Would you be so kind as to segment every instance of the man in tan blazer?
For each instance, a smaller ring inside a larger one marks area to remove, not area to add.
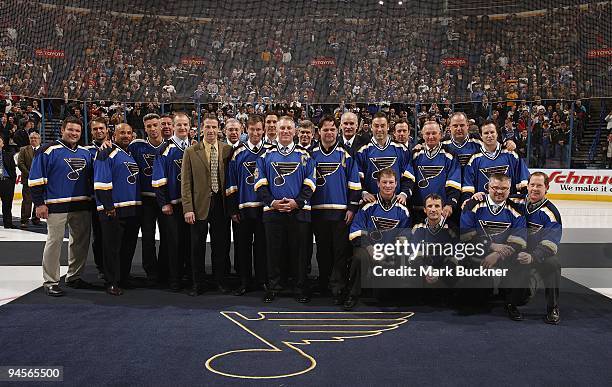
[[[183,159],[181,171],[181,194],[185,221],[191,225],[191,257],[193,277],[193,290],[188,294],[195,296],[203,292],[204,288],[206,240],[210,225],[211,253],[212,267],[219,291],[227,294],[229,290],[224,283],[224,278],[227,272],[229,234],[226,229],[229,216],[225,210],[224,194],[225,180],[225,173],[232,151],[232,146],[218,141],[219,121],[214,117],[206,117],[203,122],[203,140],[196,144],[186,149]]]
[[[20,226],[22,228],[27,228],[30,218],[32,219],[32,223],[36,225],[40,224],[40,220],[32,210],[32,199],[30,189],[27,183],[35,152],[39,148],[41,141],[41,137],[37,132],[33,131],[29,136],[30,145],[25,146],[21,148],[18,154],[17,166],[21,172],[22,192],[22,198]]]

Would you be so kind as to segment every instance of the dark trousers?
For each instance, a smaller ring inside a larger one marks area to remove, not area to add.
[[[293,277],[296,289],[298,293],[306,293],[307,260],[306,259],[309,227],[309,223],[297,221],[294,214],[285,214],[282,219],[264,223],[266,240],[268,279],[268,285],[270,290],[280,290],[281,276],[281,268],[284,262],[288,263]],[[282,247],[285,245],[290,247],[286,249]]]
[[[506,268],[508,269],[507,277],[503,278],[500,284],[500,290],[504,288],[505,302],[517,305],[524,303],[529,294],[528,283],[529,285],[529,277],[531,269],[529,265],[520,264],[517,260],[516,254],[512,256],[507,258],[500,263],[499,260],[497,266],[495,267]]]
[[[104,243],[102,228],[100,218],[97,209],[92,209],[92,230],[93,234],[92,245],[92,249],[94,258],[94,262],[99,272],[104,273]]]
[[[16,180],[15,178],[0,178],[0,199],[2,202],[2,207],[3,221],[4,227],[13,227],[12,216],[12,205],[13,201],[14,191]]]
[[[195,224],[191,226],[191,253],[192,275],[195,286],[202,286],[204,282],[205,270],[206,244],[207,233],[210,232],[211,256],[213,274],[218,285],[224,285],[224,279],[229,270],[228,246],[229,244],[229,219],[225,216],[221,194],[213,194],[207,219],[205,220],[196,220]]]
[[[267,271],[266,248],[266,244],[264,226],[260,219],[252,219],[242,218],[238,226],[238,241],[234,246],[238,248],[241,283],[245,287],[249,285],[252,276],[253,266],[255,271],[255,277],[257,284],[262,285],[267,284]]]
[[[113,218],[101,218],[100,222],[102,230],[103,240],[105,245],[104,252],[104,265],[105,277],[107,285],[118,285],[123,282],[124,283],[129,279],[129,275],[138,237],[139,221],[139,217],[130,217],[120,218],[117,217]]]
[[[239,241],[239,232],[240,228],[239,224],[231,220],[231,230],[234,250],[233,251],[233,266],[235,273],[240,274],[240,267],[241,261]],[[228,244],[228,257],[229,255],[229,251],[231,248],[231,240]]]
[[[168,272],[168,281],[170,285],[180,285],[184,274],[186,273],[186,265],[190,260],[190,232],[189,225],[184,220],[183,208],[181,204],[173,204],[173,215],[162,215],[164,226],[162,227],[166,230],[167,238]]]
[[[163,214],[155,198],[143,197],[143,214],[141,226],[142,236],[142,260],[143,268],[149,278],[154,278],[167,279],[168,261],[168,255],[166,245],[166,233],[161,220]],[[160,238],[159,253],[157,253],[155,236],[156,224],[159,225]]]
[[[26,180],[22,185],[22,194],[21,215],[20,222],[23,224],[27,224],[29,219],[35,220],[38,219],[36,216],[32,201],[31,191],[28,185]]]
[[[362,265],[367,261],[371,260],[371,256],[365,247],[359,247],[354,250],[354,254],[352,258],[347,285],[347,290],[349,295],[357,297],[361,295],[362,286],[361,285]]]
[[[558,307],[559,291],[561,276],[561,266],[556,256],[551,256],[544,259],[543,263],[536,263],[535,268],[541,276],[545,287],[545,296],[547,303],[547,310],[550,311],[553,307]]]
[[[351,245],[348,238],[349,230],[344,220],[337,221],[316,221],[312,223],[312,228],[316,237],[317,245],[316,257],[319,270],[319,284],[322,290],[330,288],[333,294],[338,294],[346,287],[347,269],[347,261],[349,257]]]

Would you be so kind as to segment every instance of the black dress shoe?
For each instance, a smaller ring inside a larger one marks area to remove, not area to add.
[[[359,300],[357,296],[349,295],[345,301],[343,305],[343,309],[346,311],[350,311],[351,310],[357,305]]]
[[[231,293],[231,289],[227,288],[226,287],[222,285],[218,285],[217,288],[218,291],[223,294],[227,294]]]
[[[107,293],[114,296],[121,296],[123,293],[122,289],[119,286],[115,285],[114,285],[107,286],[106,291],[106,293]]]
[[[189,296],[194,297],[200,295],[204,293],[204,289],[202,287],[196,286],[197,287],[192,287],[188,294]]]
[[[79,278],[75,280],[68,281],[67,280],[66,285],[67,286],[74,289],[95,289],[95,286],[90,283],[83,280]]]
[[[266,303],[270,303],[274,301],[276,297],[276,293],[274,291],[268,290],[267,290],[263,298],[263,302]]]
[[[53,297],[60,297],[64,295],[64,291],[57,285],[52,285],[50,286],[45,286],[45,291],[46,295]]]
[[[300,294],[295,297],[296,302],[301,303],[303,304],[308,303],[311,301],[310,297],[306,294]]]
[[[170,283],[169,286],[169,290],[176,293],[180,292],[182,288],[180,284],[178,283]]]
[[[35,225],[40,225],[41,223],[40,219],[38,218],[34,218],[36,219],[32,219],[32,224]]]
[[[342,305],[344,303],[345,299],[345,297],[343,293],[335,293],[332,298],[332,301],[333,305],[338,306]]]
[[[247,287],[245,286],[240,286],[240,287],[235,290],[234,289],[233,295],[236,296],[243,296],[247,291]]]
[[[506,304],[505,307],[506,310],[510,319],[514,321],[521,321],[523,320],[523,316],[522,314],[514,304]]]
[[[4,228],[7,229],[17,229],[18,227],[12,224],[8,224],[10,225],[4,225]]]
[[[559,324],[560,320],[560,315],[559,308],[555,307],[550,310],[549,310],[544,319],[545,323],[555,325]]]

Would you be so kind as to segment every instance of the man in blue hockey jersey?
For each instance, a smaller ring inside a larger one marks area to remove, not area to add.
[[[132,129],[128,124],[123,123],[116,126],[113,137],[114,141],[113,145],[98,152],[94,166],[94,186],[104,245],[104,263],[106,290],[108,294],[118,296],[123,294],[121,287],[127,287],[133,258],[137,242],[142,207],[139,173],[141,172],[135,160],[128,151],[128,147],[134,136]]]
[[[278,145],[271,148],[257,160],[255,191],[264,205],[263,220],[265,228],[268,268],[268,287],[263,301],[267,303],[272,302],[280,288],[282,261],[291,262],[294,276],[296,300],[301,303],[309,302],[310,298],[306,283],[307,260],[306,262],[308,224],[311,220],[311,197],[316,188],[314,163],[306,149],[292,142],[296,131],[294,120],[290,117],[284,116],[277,121],[278,137]],[[292,250],[284,249],[283,246],[292,246]]]
[[[375,195],[378,193],[377,179],[379,171],[386,168],[390,168],[394,170],[398,179],[396,191],[398,202],[405,205],[411,196],[411,190],[415,179],[410,161],[406,157],[406,150],[403,145],[393,142],[389,136],[388,129],[388,119],[384,113],[377,113],[372,120],[372,130],[373,136],[371,141],[361,147],[355,156],[359,170],[363,190],[362,194],[363,200],[367,203],[373,203],[377,200]]]
[[[81,137],[82,125],[81,121],[74,117],[68,117],[61,125],[61,139],[43,146],[34,158],[28,181],[32,194],[33,202],[36,207],[36,216],[41,219],[47,219],[47,238],[43,254],[43,267],[44,289],[48,296],[62,296],[65,292],[59,287],[60,275],[60,254],[66,226],[68,223],[71,242],[68,253],[68,272],[66,276],[66,285],[75,288],[91,288],[91,285],[80,278],[88,254],[91,226],[91,198],[93,193],[92,174],[92,156],[88,150],[77,145]]]
[[[256,160],[267,150],[268,146],[263,143],[264,126],[262,118],[257,115],[251,115],[247,121],[248,141],[240,144],[234,151],[228,167],[228,175],[226,181],[226,191],[228,210],[234,223],[238,225],[238,240],[234,240],[234,246],[240,251],[239,260],[241,284],[233,293],[238,296],[242,296],[248,291],[251,285],[251,279],[254,266],[256,287],[262,287],[267,284],[267,265],[264,226],[262,222],[263,203],[259,199],[254,189],[255,181]]]
[[[469,135],[469,127],[467,115],[463,112],[456,112],[451,115],[449,124],[450,132],[450,136],[442,142],[443,146],[457,158],[463,172],[463,170],[472,156],[480,151],[482,144],[481,139],[474,138]]]
[[[315,147],[311,155],[315,163],[317,188],[312,197],[312,228],[316,236],[317,246],[316,258],[319,270],[319,285],[322,290],[331,289],[334,305],[341,305],[343,301],[343,294],[346,284],[346,274],[347,261],[351,254],[351,246],[348,240],[348,230],[354,215],[357,211],[361,192],[361,185],[357,165],[347,150],[337,142],[338,133],[333,116],[325,116],[319,121],[321,140],[319,146]]]
[[[395,170],[386,167],[377,174],[378,188],[379,193],[375,202],[365,204],[357,213],[350,227],[349,239],[356,249],[352,260],[347,288],[348,296],[343,305],[345,310],[351,310],[357,305],[361,291],[362,264],[373,261],[373,243],[393,243],[397,240],[410,237],[411,222],[408,209],[398,201],[399,195],[395,195],[398,180]]]
[[[154,113],[149,113],[142,118],[147,139],[136,139],[129,145],[128,150],[137,163],[140,169],[139,176],[142,200],[142,218],[140,227],[142,231],[142,262],[143,268],[149,280],[164,283],[167,279],[167,263],[166,233],[161,220],[163,215],[152,186],[153,169],[155,160],[163,143],[163,139],[160,126],[160,116]],[[159,253],[157,253],[155,237],[156,223],[159,227],[160,235]]]
[[[190,232],[189,225],[185,223],[181,198],[181,169],[184,151],[189,145],[188,133],[190,128],[189,117],[183,113],[176,113],[173,119],[173,135],[170,139],[163,143],[155,160],[153,169],[152,184],[159,205],[162,209],[164,226],[167,233],[168,265],[168,282],[171,291],[178,292],[183,287],[181,282],[184,274],[190,275],[190,250]]]
[[[104,277],[104,269],[103,265],[104,257],[103,253],[104,247],[103,248],[104,243],[102,237],[102,230],[95,200],[92,200],[92,232],[93,236],[92,247],[94,261],[98,271],[98,278],[101,279]],[[91,133],[92,143],[84,147],[91,153],[92,160],[95,160],[98,152],[105,143],[110,146],[109,131],[106,122],[103,118],[96,117],[89,122]]]
[[[503,149],[501,145],[498,141],[498,133],[494,122],[487,119],[480,128],[480,134],[482,138],[483,145],[480,151],[472,156],[465,167],[462,185],[462,190],[463,194],[462,201],[469,199],[474,192],[488,192],[489,177],[495,173],[499,173],[504,174],[510,177],[512,182],[510,194],[525,191],[529,174],[527,167],[521,158],[514,152]]]
[[[461,261],[462,265],[470,269],[476,269],[482,266],[483,269],[501,268],[506,270],[501,272],[502,282],[499,286],[505,290],[505,309],[512,320],[519,321],[523,318],[516,306],[523,301],[529,273],[529,267],[523,263],[519,253],[525,250],[527,246],[527,236],[526,221],[519,207],[513,202],[508,200],[511,187],[511,178],[503,173],[493,173],[488,184],[488,194],[483,202],[473,199],[468,200],[461,215],[461,241],[487,247],[482,249],[487,255],[483,257],[470,257]],[[471,278],[474,287],[483,289],[492,288],[493,276],[499,272],[482,271],[476,271],[477,275]]]
[[[461,191],[461,170],[457,159],[443,147],[440,141],[442,136],[440,125],[434,121],[428,121],[423,124],[421,133],[425,143],[423,147],[414,153],[412,161],[412,168],[415,174],[416,183],[413,189],[414,193],[411,201],[413,221],[420,222],[426,217],[423,210],[424,198],[433,193],[442,197],[444,205],[443,210],[443,216],[448,219],[457,209]]]
[[[518,258],[521,263],[527,265],[533,265],[542,277],[544,283],[547,306],[547,311],[543,321],[549,324],[556,324],[560,323],[560,317],[558,301],[559,297],[559,286],[561,278],[561,266],[556,256],[562,235],[562,223],[560,214],[555,205],[546,198],[546,193],[549,187],[548,176],[542,172],[535,172],[530,175],[527,188],[528,192],[527,196],[511,199],[524,207],[528,230],[528,247],[526,251],[519,253]]]

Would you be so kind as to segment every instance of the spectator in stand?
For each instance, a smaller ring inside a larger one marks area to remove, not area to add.
[[[608,135],[607,140],[608,144],[607,145],[606,154],[607,164],[606,168],[608,169],[612,169],[612,133],[611,131]]]

